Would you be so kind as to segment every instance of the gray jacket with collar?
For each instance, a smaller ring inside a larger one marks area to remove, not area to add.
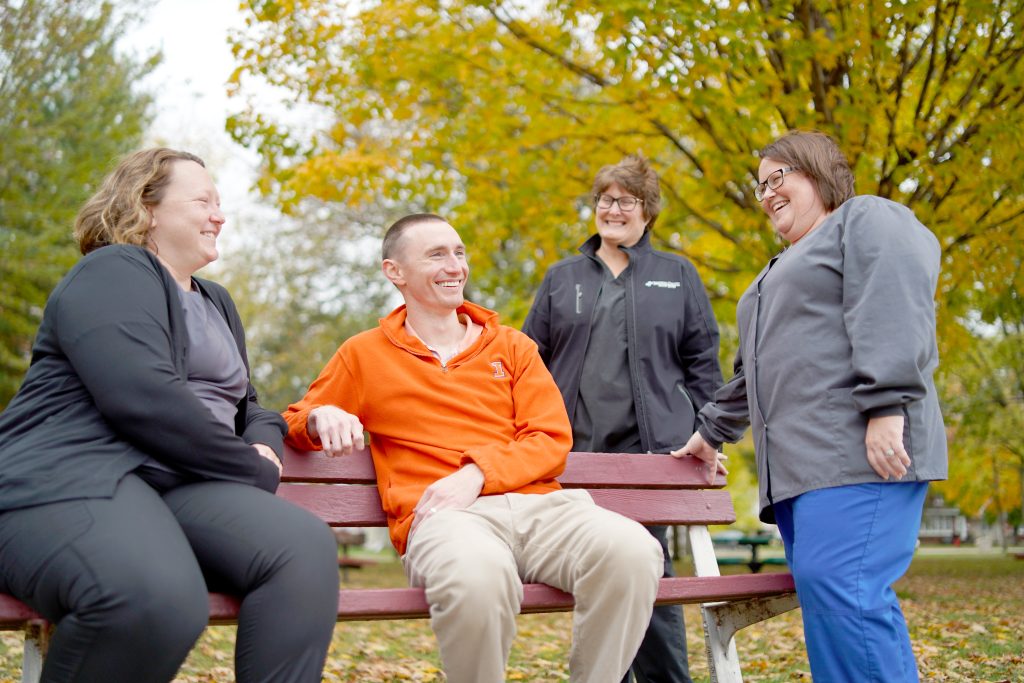
[[[903,442],[912,463],[902,482],[944,479],[947,475],[946,438],[933,377],[938,362],[934,297],[941,262],[937,238],[905,207],[880,197],[860,196],[848,200],[815,229],[769,262],[742,296],[736,308],[740,343],[733,377],[699,413],[699,432],[712,445],[740,440],[748,425],[753,429],[759,484],[761,520],[774,522],[771,504],[814,489],[869,482],[884,482],[867,462],[865,440],[867,421],[873,416],[902,414],[905,418]]]

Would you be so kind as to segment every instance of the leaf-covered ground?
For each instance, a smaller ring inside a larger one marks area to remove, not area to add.
[[[897,587],[908,620],[923,681],[984,683],[1017,683],[1024,680],[1024,562],[1002,555],[961,554],[957,555],[920,555]],[[339,623],[336,629],[324,680],[334,682],[442,681],[433,635],[426,620]],[[798,611],[741,630],[736,639],[746,682],[810,681]],[[570,628],[569,614],[522,616],[507,675],[509,681],[568,681],[567,656]],[[232,656],[234,627],[209,627],[177,677],[178,683],[224,683],[233,681]],[[398,563],[386,562],[349,574],[349,586],[399,586],[405,582]],[[697,606],[685,606],[692,673],[696,682],[708,680]],[[19,681],[21,653],[20,635],[6,632],[0,642],[0,683]]]

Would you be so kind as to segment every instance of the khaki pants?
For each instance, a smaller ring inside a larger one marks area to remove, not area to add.
[[[543,494],[511,494],[481,497],[469,509],[440,511],[421,522],[411,539],[403,562],[411,585],[424,588],[448,683],[500,683],[503,679],[523,594],[522,582],[542,582],[572,593],[576,602],[570,658],[571,681],[582,683],[618,683],[629,667],[648,627],[663,562],[661,546],[640,524],[595,505],[585,490],[566,490]]]

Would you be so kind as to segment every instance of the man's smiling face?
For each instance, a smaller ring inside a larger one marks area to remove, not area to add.
[[[427,220],[408,227],[402,234],[396,258],[387,260],[384,265],[389,278],[401,291],[409,310],[428,310],[438,313],[453,311],[464,302],[463,293],[469,272],[465,246],[454,228],[445,222],[437,220]],[[391,264],[389,272],[387,263]]]

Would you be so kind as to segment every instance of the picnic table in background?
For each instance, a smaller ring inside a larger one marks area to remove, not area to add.
[[[746,549],[749,553],[749,558],[739,557],[718,557],[719,565],[746,565],[752,573],[758,573],[764,565],[786,565],[785,557],[763,557],[759,554],[761,549],[771,544],[774,538],[771,534],[763,533],[747,535],[736,532],[721,532],[712,536],[714,543],[720,547]]]
[[[375,564],[375,560],[364,558],[358,558],[350,555],[351,548],[363,546],[366,541],[366,536],[364,532],[358,529],[342,528],[332,528],[341,551],[338,560],[342,582],[346,582],[348,578],[348,569],[360,569],[365,566]]]

